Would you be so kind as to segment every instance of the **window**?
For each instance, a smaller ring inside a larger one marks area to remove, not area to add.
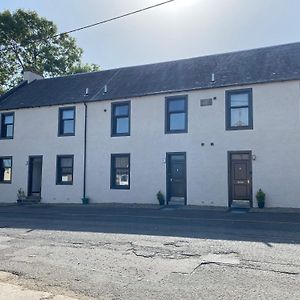
[[[73,183],[73,168],[74,156],[72,155],[61,155],[57,156],[57,169],[56,184],[59,185],[72,185]]]
[[[111,189],[130,189],[130,154],[112,154],[111,157]]]
[[[253,129],[253,120],[252,97],[252,89],[244,89],[241,90],[226,91],[226,129],[228,130],[251,129]]]
[[[111,128],[111,136],[129,136],[130,134],[130,102],[120,102],[116,103],[112,103],[112,114],[111,123],[112,121]]]
[[[75,134],[75,107],[69,107],[67,108],[60,108],[59,111],[59,136],[74,136]]]
[[[187,131],[187,96],[179,96],[177,97],[170,97],[166,98],[165,127],[165,132],[168,133],[186,133]]]
[[[12,157],[0,157],[0,183],[11,183],[12,179]]]
[[[13,139],[14,129],[14,113],[6,113],[1,115],[1,138],[6,139]]]

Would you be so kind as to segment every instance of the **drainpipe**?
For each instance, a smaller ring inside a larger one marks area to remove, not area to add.
[[[86,198],[86,155],[87,137],[87,104],[88,103],[84,102],[84,143],[83,160],[84,158],[83,165],[83,198]]]

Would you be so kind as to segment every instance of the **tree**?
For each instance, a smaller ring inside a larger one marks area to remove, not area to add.
[[[96,64],[80,64],[82,63],[75,65],[69,69],[69,74],[81,73],[90,72],[99,71],[100,69],[100,67]]]
[[[21,80],[23,71],[28,69],[33,70],[45,77],[50,77],[81,72],[99,70],[99,66],[96,65],[82,64],[81,59],[83,50],[76,45],[75,39],[66,34],[58,35],[56,26],[53,22],[41,17],[34,11],[26,11],[19,9],[13,13],[7,10],[0,14],[0,93],[16,85]]]

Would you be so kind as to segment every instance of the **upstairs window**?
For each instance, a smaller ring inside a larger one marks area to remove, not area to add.
[[[177,96],[175,97],[170,97],[166,98],[165,117],[165,133],[186,133],[188,125],[187,120],[187,96]]]
[[[14,129],[14,113],[3,113],[1,116],[1,138],[6,139],[13,139]]]
[[[12,179],[12,157],[0,157],[0,183],[11,183]]]
[[[74,136],[75,134],[75,107],[68,107],[66,108],[60,108],[59,111],[59,136]]]
[[[244,89],[242,90],[238,90],[226,91],[226,130],[230,130],[253,129],[253,119],[252,96],[252,89]]]
[[[130,102],[120,102],[116,103],[112,103],[112,108],[111,127],[111,136],[129,136],[130,134]]]
[[[57,169],[56,184],[59,185],[72,185],[73,183],[73,170],[74,156],[72,155],[61,155],[57,156]]]
[[[111,157],[111,189],[130,189],[130,154],[112,154]]]

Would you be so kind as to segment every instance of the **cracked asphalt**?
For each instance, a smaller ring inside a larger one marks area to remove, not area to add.
[[[229,299],[300,299],[300,214],[268,213],[235,213],[224,211],[208,211],[196,209],[166,209],[123,206],[79,205],[36,205],[32,206],[0,206],[0,271],[12,274],[10,283],[36,290],[63,295],[78,299]]]

